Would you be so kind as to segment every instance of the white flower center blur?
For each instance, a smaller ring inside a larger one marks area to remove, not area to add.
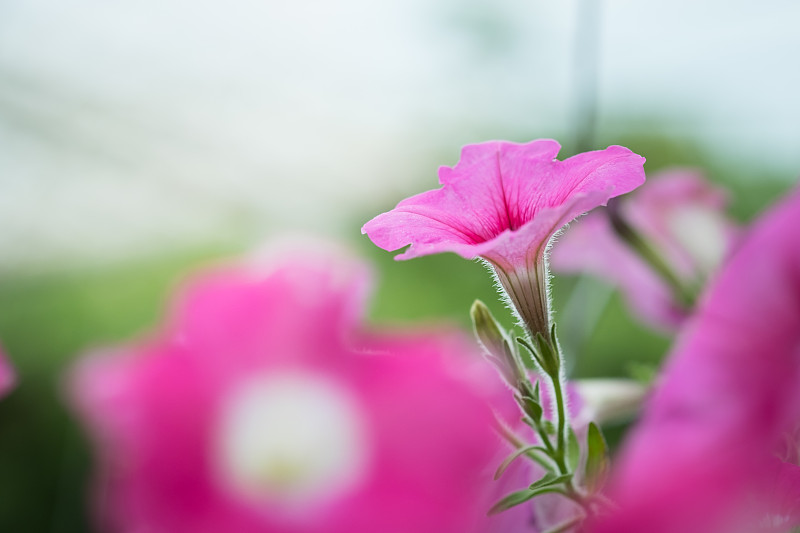
[[[715,271],[722,261],[726,252],[727,244],[727,237],[724,222],[717,213],[710,209],[698,206],[684,206],[674,211],[669,219],[670,230],[677,241],[686,251],[693,260],[701,274],[707,275]]]
[[[362,477],[368,452],[366,441],[365,421],[358,404],[347,389],[335,381],[312,374],[296,372],[286,372],[250,379],[235,388],[224,403],[218,430],[218,464],[223,481],[240,495],[256,503],[276,504],[280,507],[289,508],[334,498],[353,487]]]

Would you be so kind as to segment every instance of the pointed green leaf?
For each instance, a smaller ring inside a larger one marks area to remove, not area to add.
[[[523,447],[518,449],[503,461],[494,474],[494,480],[498,480],[512,463],[515,460],[524,454],[531,452],[538,451],[542,452],[546,454],[546,450],[542,447],[537,445]]]
[[[571,473],[560,475],[555,475],[548,472],[540,479],[529,486],[531,490],[552,486],[565,482],[570,479],[571,479],[572,475]]]
[[[522,337],[516,337],[516,342],[524,347],[530,355],[532,359],[536,364],[539,368],[543,368],[539,353],[528,341],[528,340]]]
[[[503,340],[503,348],[506,360],[509,367],[514,376],[513,380],[510,383],[512,387],[517,388],[530,382],[529,381],[520,355],[514,346],[506,339]]]
[[[544,373],[556,380],[557,378],[560,366],[560,359],[559,352],[549,340],[544,337],[545,336],[538,332],[534,336],[532,344],[526,342],[525,346],[532,350],[536,359]]]
[[[493,515],[530,500],[536,496],[542,494],[556,492],[560,492],[560,489],[550,486],[534,490],[529,489],[525,489],[509,494],[498,502],[488,511],[487,515]]]
[[[572,427],[568,427],[567,455],[567,462],[570,472],[576,472],[578,468],[580,460],[580,448],[577,437]]]
[[[598,426],[593,421],[589,425],[587,437],[587,457],[585,473],[587,486],[592,493],[598,490],[602,485],[608,465],[607,452],[607,446],[604,438]]]
[[[560,347],[558,341],[556,328],[556,324],[555,322],[551,325],[550,332],[550,337],[552,345],[559,351]]]
[[[543,415],[543,409],[542,405],[531,397],[523,395],[516,397],[525,414],[529,416],[534,422],[538,423],[541,419]]]

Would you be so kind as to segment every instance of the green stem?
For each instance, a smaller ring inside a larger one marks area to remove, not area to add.
[[[518,449],[528,445],[500,420],[496,418],[496,428],[500,435],[505,439],[513,446]],[[528,457],[539,464],[543,467],[548,470],[553,467],[543,459],[537,455],[533,450],[524,454]],[[546,440],[546,446],[552,458],[552,445],[548,446],[550,443]]]
[[[564,474],[568,473],[568,469],[565,461],[567,441],[566,436],[567,415],[565,405],[561,381],[558,377],[551,377],[555,395],[558,421],[557,430],[557,461]],[[561,354],[558,355],[561,359]]]

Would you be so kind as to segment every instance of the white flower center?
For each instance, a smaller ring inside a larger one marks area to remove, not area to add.
[[[669,220],[669,228],[677,242],[685,249],[702,275],[707,275],[715,271],[722,261],[726,252],[727,240],[724,222],[718,214],[711,209],[698,206],[686,206],[675,210]]]
[[[357,402],[343,385],[311,373],[285,372],[248,380],[235,389],[224,403],[218,428],[218,465],[222,480],[240,495],[256,503],[270,503],[288,509],[334,498],[358,482],[363,474],[368,452],[364,419]]]

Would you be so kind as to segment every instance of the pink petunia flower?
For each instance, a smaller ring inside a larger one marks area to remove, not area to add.
[[[12,390],[16,383],[16,374],[10,362],[1,348],[0,349],[0,397],[4,396]]]
[[[658,173],[620,206],[622,217],[658,252],[679,281],[689,290],[695,290],[712,276],[731,249],[738,232],[735,226],[723,212],[728,198],[724,190],[710,185],[698,171],[677,169]],[[689,309],[679,300],[673,288],[616,234],[606,212],[598,210],[571,225],[560,237],[550,257],[553,270],[568,273],[589,273],[605,280],[620,288],[631,309],[644,321],[659,329],[672,330],[679,326],[689,314]]]
[[[481,383],[461,377],[455,358],[470,352],[461,335],[438,333],[406,335],[368,332],[358,326],[367,284],[362,266],[314,253],[292,254],[270,269],[234,267],[205,273],[187,285],[164,326],[152,339],[82,359],[70,380],[73,403],[89,429],[99,454],[95,498],[103,530],[122,532],[263,533],[461,533],[473,531],[489,507],[486,469],[499,444]]]
[[[549,338],[547,271],[545,253],[551,238],[560,228],[576,217],[607,202],[609,198],[628,192],[644,182],[643,158],[620,146],[580,154],[562,161],[555,160],[561,146],[553,140],[536,140],[525,144],[497,141],[465,146],[456,167],[440,167],[439,178],[442,188],[422,193],[402,201],[392,210],[376,217],[364,225],[362,231],[379,247],[391,251],[410,245],[397,259],[406,259],[441,252],[453,252],[467,259],[482,258],[491,265],[525,325]]]
[[[620,512],[597,524],[594,532],[711,533],[783,531],[800,524],[800,470],[798,462],[800,415],[800,189],[758,220],[711,287],[696,315],[687,324],[661,382],[617,463],[612,495],[620,505]]]

